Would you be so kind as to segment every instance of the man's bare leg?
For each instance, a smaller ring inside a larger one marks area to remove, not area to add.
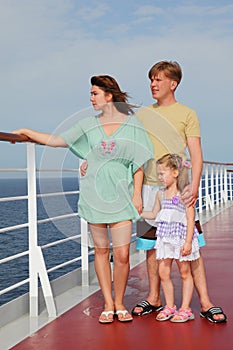
[[[194,281],[195,287],[199,296],[200,303],[201,307],[201,310],[205,312],[206,311],[210,309],[211,307],[215,306],[211,301],[208,293],[208,289],[206,277],[204,262],[202,256],[200,256],[200,258],[196,260],[191,262],[191,268]],[[224,315],[223,314],[213,315],[214,320],[219,320],[224,319]]]
[[[153,250],[149,250],[145,253],[147,253],[147,260],[146,258],[147,265],[147,269],[149,284],[149,294],[147,298],[146,299],[151,305],[156,306],[161,306],[162,304],[160,294],[160,281],[158,269],[158,263],[156,259],[156,251],[154,248]],[[142,307],[135,307],[133,311],[136,313],[140,313],[143,311]]]

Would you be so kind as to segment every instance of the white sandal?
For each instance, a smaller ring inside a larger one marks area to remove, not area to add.
[[[113,316],[112,318],[109,318],[109,315],[114,315],[114,312],[112,311],[103,311],[100,316],[99,321],[101,323],[112,323],[114,320]],[[101,319],[101,316],[105,316],[105,319]]]
[[[122,322],[126,322],[134,320],[133,319],[133,318],[127,310],[118,310],[117,312],[116,310],[116,314],[118,317],[118,321]],[[128,313],[130,316],[130,318],[125,318],[125,317]],[[122,315],[122,318],[119,318],[119,315]]]

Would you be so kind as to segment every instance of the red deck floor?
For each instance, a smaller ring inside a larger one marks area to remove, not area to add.
[[[199,316],[200,305],[195,291],[191,305],[195,315],[195,320],[180,324],[174,324],[170,322],[159,322],[155,320],[155,314],[134,318],[133,322],[127,323],[121,323],[116,320],[112,324],[104,325],[98,323],[98,317],[102,309],[103,300],[101,292],[97,292],[31,336],[11,349],[15,350],[50,349],[56,350],[63,349],[71,350],[76,349],[112,349],[152,349],[150,348],[181,350],[185,349],[228,350],[233,350],[233,254],[233,207],[224,211],[203,226],[208,247],[202,248],[207,274],[209,290],[212,301],[223,308],[228,318],[228,322],[223,324],[213,324]],[[146,265],[143,263],[131,270],[124,304],[131,310],[133,306],[147,296]],[[174,271],[174,281],[176,288],[176,304],[180,303],[180,280],[175,268]]]

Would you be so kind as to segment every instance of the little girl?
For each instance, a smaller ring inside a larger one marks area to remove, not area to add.
[[[174,154],[167,154],[157,161],[157,168],[159,180],[165,187],[158,191],[152,211],[143,211],[141,215],[143,219],[155,219],[155,225],[157,229],[156,257],[159,261],[159,274],[166,302],[166,305],[161,312],[157,315],[156,320],[161,321],[169,320],[173,322],[184,322],[195,319],[190,306],[194,286],[193,279],[191,273],[190,261],[198,259],[199,257],[198,233],[195,227],[195,212],[194,207],[185,207],[181,200],[180,195],[183,189],[188,183],[188,168],[191,166],[178,155]],[[183,283],[182,292],[182,303],[181,308],[177,311],[174,302],[174,289],[171,277],[171,267],[174,258],[178,266],[180,275]]]

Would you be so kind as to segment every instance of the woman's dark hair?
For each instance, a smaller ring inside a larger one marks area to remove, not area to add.
[[[129,97],[127,93],[122,91],[121,90],[117,82],[113,77],[106,75],[99,75],[97,76],[92,76],[91,79],[91,83],[92,87],[93,85],[97,86],[106,93],[108,93],[112,94],[113,103],[117,110],[122,113],[129,115],[130,114],[134,114],[133,108],[137,107],[138,106],[134,105],[128,103],[128,99]]]

